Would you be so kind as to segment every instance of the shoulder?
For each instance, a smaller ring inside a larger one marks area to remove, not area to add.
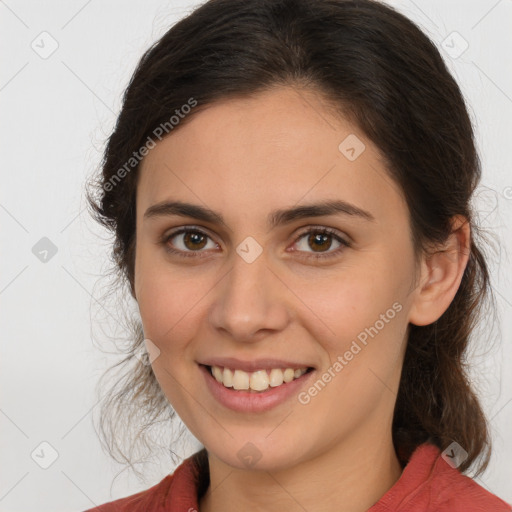
[[[132,495],[102,504],[91,509],[86,510],[85,512],[120,512],[157,511],[162,510],[170,490],[174,474],[167,476],[157,484],[147,489]]]
[[[168,475],[156,485],[135,494],[103,504],[87,510],[84,512],[166,512],[177,507],[184,510],[197,509],[198,495],[210,479],[206,471],[207,465],[206,451],[204,449],[186,459],[177,467],[173,473]]]
[[[432,444],[426,443],[417,447],[404,469],[400,478],[395,484],[374,506],[370,508],[368,512],[471,512],[512,512],[512,506],[487,490],[471,478],[463,474],[444,459],[439,448]]]
[[[439,512],[485,512],[489,511],[498,512],[512,512],[512,506],[486,489],[473,479],[461,473],[455,468],[450,466],[440,455],[436,460],[434,467],[431,492],[438,508]]]

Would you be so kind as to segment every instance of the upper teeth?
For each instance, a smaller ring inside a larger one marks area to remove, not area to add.
[[[264,391],[271,387],[276,387],[280,385],[291,381],[307,372],[307,367],[297,369],[287,368],[283,370],[278,368],[269,370],[260,370],[250,373],[236,369],[234,371],[228,368],[223,368],[216,366],[211,366],[211,372],[215,379],[226,387],[232,387],[237,390],[250,389],[256,391]]]

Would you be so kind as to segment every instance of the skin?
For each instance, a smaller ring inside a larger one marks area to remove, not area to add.
[[[402,471],[392,443],[391,426],[409,324],[424,325],[434,322],[447,309],[459,286],[468,256],[469,227],[463,218],[453,218],[454,231],[442,251],[415,262],[409,226],[409,212],[399,186],[389,178],[378,150],[355,125],[333,114],[316,91],[278,87],[248,98],[227,99],[199,111],[157,145],[142,161],[137,191],[135,291],[145,334],[161,351],[151,365],[161,388],[185,424],[208,450],[211,486],[199,504],[200,512],[263,511],[363,511],[372,506],[398,479]],[[248,359],[272,357],[304,362],[316,368],[318,379],[366,328],[372,326],[397,302],[402,308],[307,405],[299,402],[296,396],[267,412],[243,414],[222,407],[206,387],[196,361],[219,355]],[[326,200],[342,199],[372,213],[374,221],[347,215],[332,215],[298,220],[269,230],[265,222],[270,211]],[[147,208],[159,202],[173,199],[205,206],[223,215],[225,223],[212,223],[178,215],[143,218]],[[194,255],[185,258],[167,253],[159,238],[173,229],[185,226],[201,229],[208,238],[188,241],[182,233],[168,241],[166,245]],[[343,248],[331,235],[320,249],[303,234],[327,226],[352,244]],[[337,147],[351,133],[365,143],[365,150],[352,162]],[[250,235],[263,249],[262,254],[249,264],[235,250]],[[253,467],[246,466],[236,454],[248,442],[254,443],[262,457]],[[333,257],[315,260],[315,254],[336,253]]]

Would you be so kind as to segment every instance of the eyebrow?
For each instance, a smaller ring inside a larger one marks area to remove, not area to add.
[[[374,222],[375,218],[371,213],[361,208],[342,200],[330,200],[317,203],[304,205],[287,209],[279,209],[270,213],[267,219],[267,224],[270,230],[277,226],[289,224],[295,221],[312,217],[316,217],[340,214],[356,217],[369,221]],[[179,216],[194,218],[198,220],[215,224],[222,224],[226,225],[222,215],[206,207],[180,201],[163,201],[148,207],[144,214],[144,219],[176,215]]]

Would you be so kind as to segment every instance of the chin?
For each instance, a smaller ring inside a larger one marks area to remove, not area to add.
[[[218,445],[214,443],[209,447],[207,447],[208,452],[213,455],[227,465],[241,470],[270,471],[274,472],[287,469],[299,463],[301,458],[301,453],[298,452],[297,447],[300,443],[294,442],[288,437],[289,443],[285,443],[284,439],[271,441],[265,437],[267,431],[259,437],[253,436],[251,441],[251,437],[247,436],[247,442],[233,441],[229,447],[227,443]]]

